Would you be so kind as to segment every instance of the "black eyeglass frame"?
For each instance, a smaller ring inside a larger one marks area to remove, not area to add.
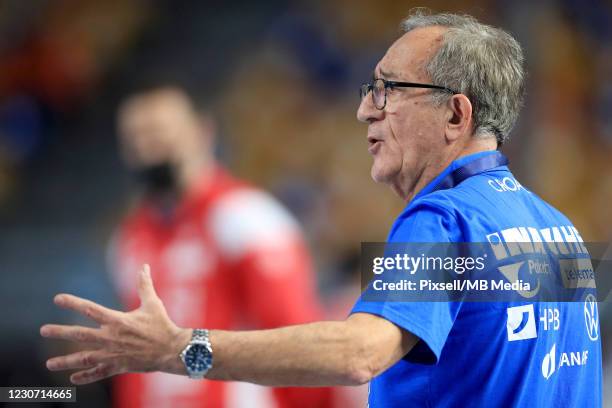
[[[431,84],[426,84],[409,82],[393,81],[386,80],[382,78],[375,78],[371,83],[363,83],[360,88],[360,97],[362,101],[366,97],[368,93],[372,92],[372,101],[374,105],[378,110],[382,110],[386,107],[387,95],[387,89],[396,87],[417,88],[436,89],[444,91],[455,95],[460,93],[447,87]],[[384,99],[382,107],[378,107],[374,98],[375,81],[382,81],[384,85]]]

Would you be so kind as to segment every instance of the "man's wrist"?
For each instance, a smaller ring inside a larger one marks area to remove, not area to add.
[[[187,375],[186,367],[181,359],[180,354],[190,342],[192,337],[193,329],[189,328],[178,328],[176,333],[173,337],[173,341],[171,343],[168,354],[165,359],[164,367],[161,371],[167,372],[172,374]]]

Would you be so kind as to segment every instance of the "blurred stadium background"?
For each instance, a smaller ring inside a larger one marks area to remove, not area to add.
[[[383,0],[283,1],[219,1],[1,0],[0,5],[0,295],[0,385],[67,385],[67,375],[50,375],[43,366],[56,344],[41,342],[37,331],[42,322],[67,321],[71,318],[51,305],[52,296],[59,291],[73,292],[117,308],[118,304],[107,271],[105,253],[112,230],[129,204],[133,182],[118,158],[114,115],[119,99],[132,82],[142,77],[169,76],[180,79],[216,115],[221,124],[219,156],[233,172],[271,191],[293,211],[304,227],[318,267],[320,293],[333,316],[348,312],[348,299],[356,298],[355,273],[360,241],[382,241],[402,205],[387,188],[371,182],[364,126],[355,120],[359,84],[369,78],[372,68],[398,33],[398,24],[413,6],[427,6],[436,11],[464,12],[512,32],[525,48],[529,77],[526,106],[505,150],[520,181],[567,214],[588,241],[609,242],[612,232],[612,7],[605,0],[492,1],[430,1],[425,4],[412,1]],[[612,390],[612,307],[599,305],[604,342],[605,389]],[[108,405],[108,383],[79,388],[79,406]],[[607,406],[612,406],[612,391],[606,396]]]

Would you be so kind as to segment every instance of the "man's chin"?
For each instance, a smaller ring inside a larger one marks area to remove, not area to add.
[[[382,183],[386,184],[390,182],[392,180],[394,172],[390,172],[389,169],[380,168],[375,165],[377,164],[374,164],[371,169],[371,178],[377,183]]]

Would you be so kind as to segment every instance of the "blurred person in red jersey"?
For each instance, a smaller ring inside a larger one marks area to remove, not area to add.
[[[314,288],[314,275],[309,254],[297,223],[287,211],[269,195],[230,175],[214,158],[215,123],[209,115],[200,113],[185,89],[179,86],[157,84],[136,90],[121,103],[118,112],[118,131],[122,158],[142,183],[143,189],[137,203],[120,225],[111,244],[110,258],[120,297],[127,310],[138,307],[137,280],[138,272],[145,261],[152,265],[159,295],[167,306],[169,317],[187,327],[214,327],[219,329],[270,328],[313,321],[321,316]],[[250,384],[191,380],[182,376],[157,373],[151,375],[129,374],[114,379],[114,400],[117,407],[327,407],[332,405],[332,390],[328,388],[266,388]],[[294,288],[300,288],[300,297],[293,293]]]

